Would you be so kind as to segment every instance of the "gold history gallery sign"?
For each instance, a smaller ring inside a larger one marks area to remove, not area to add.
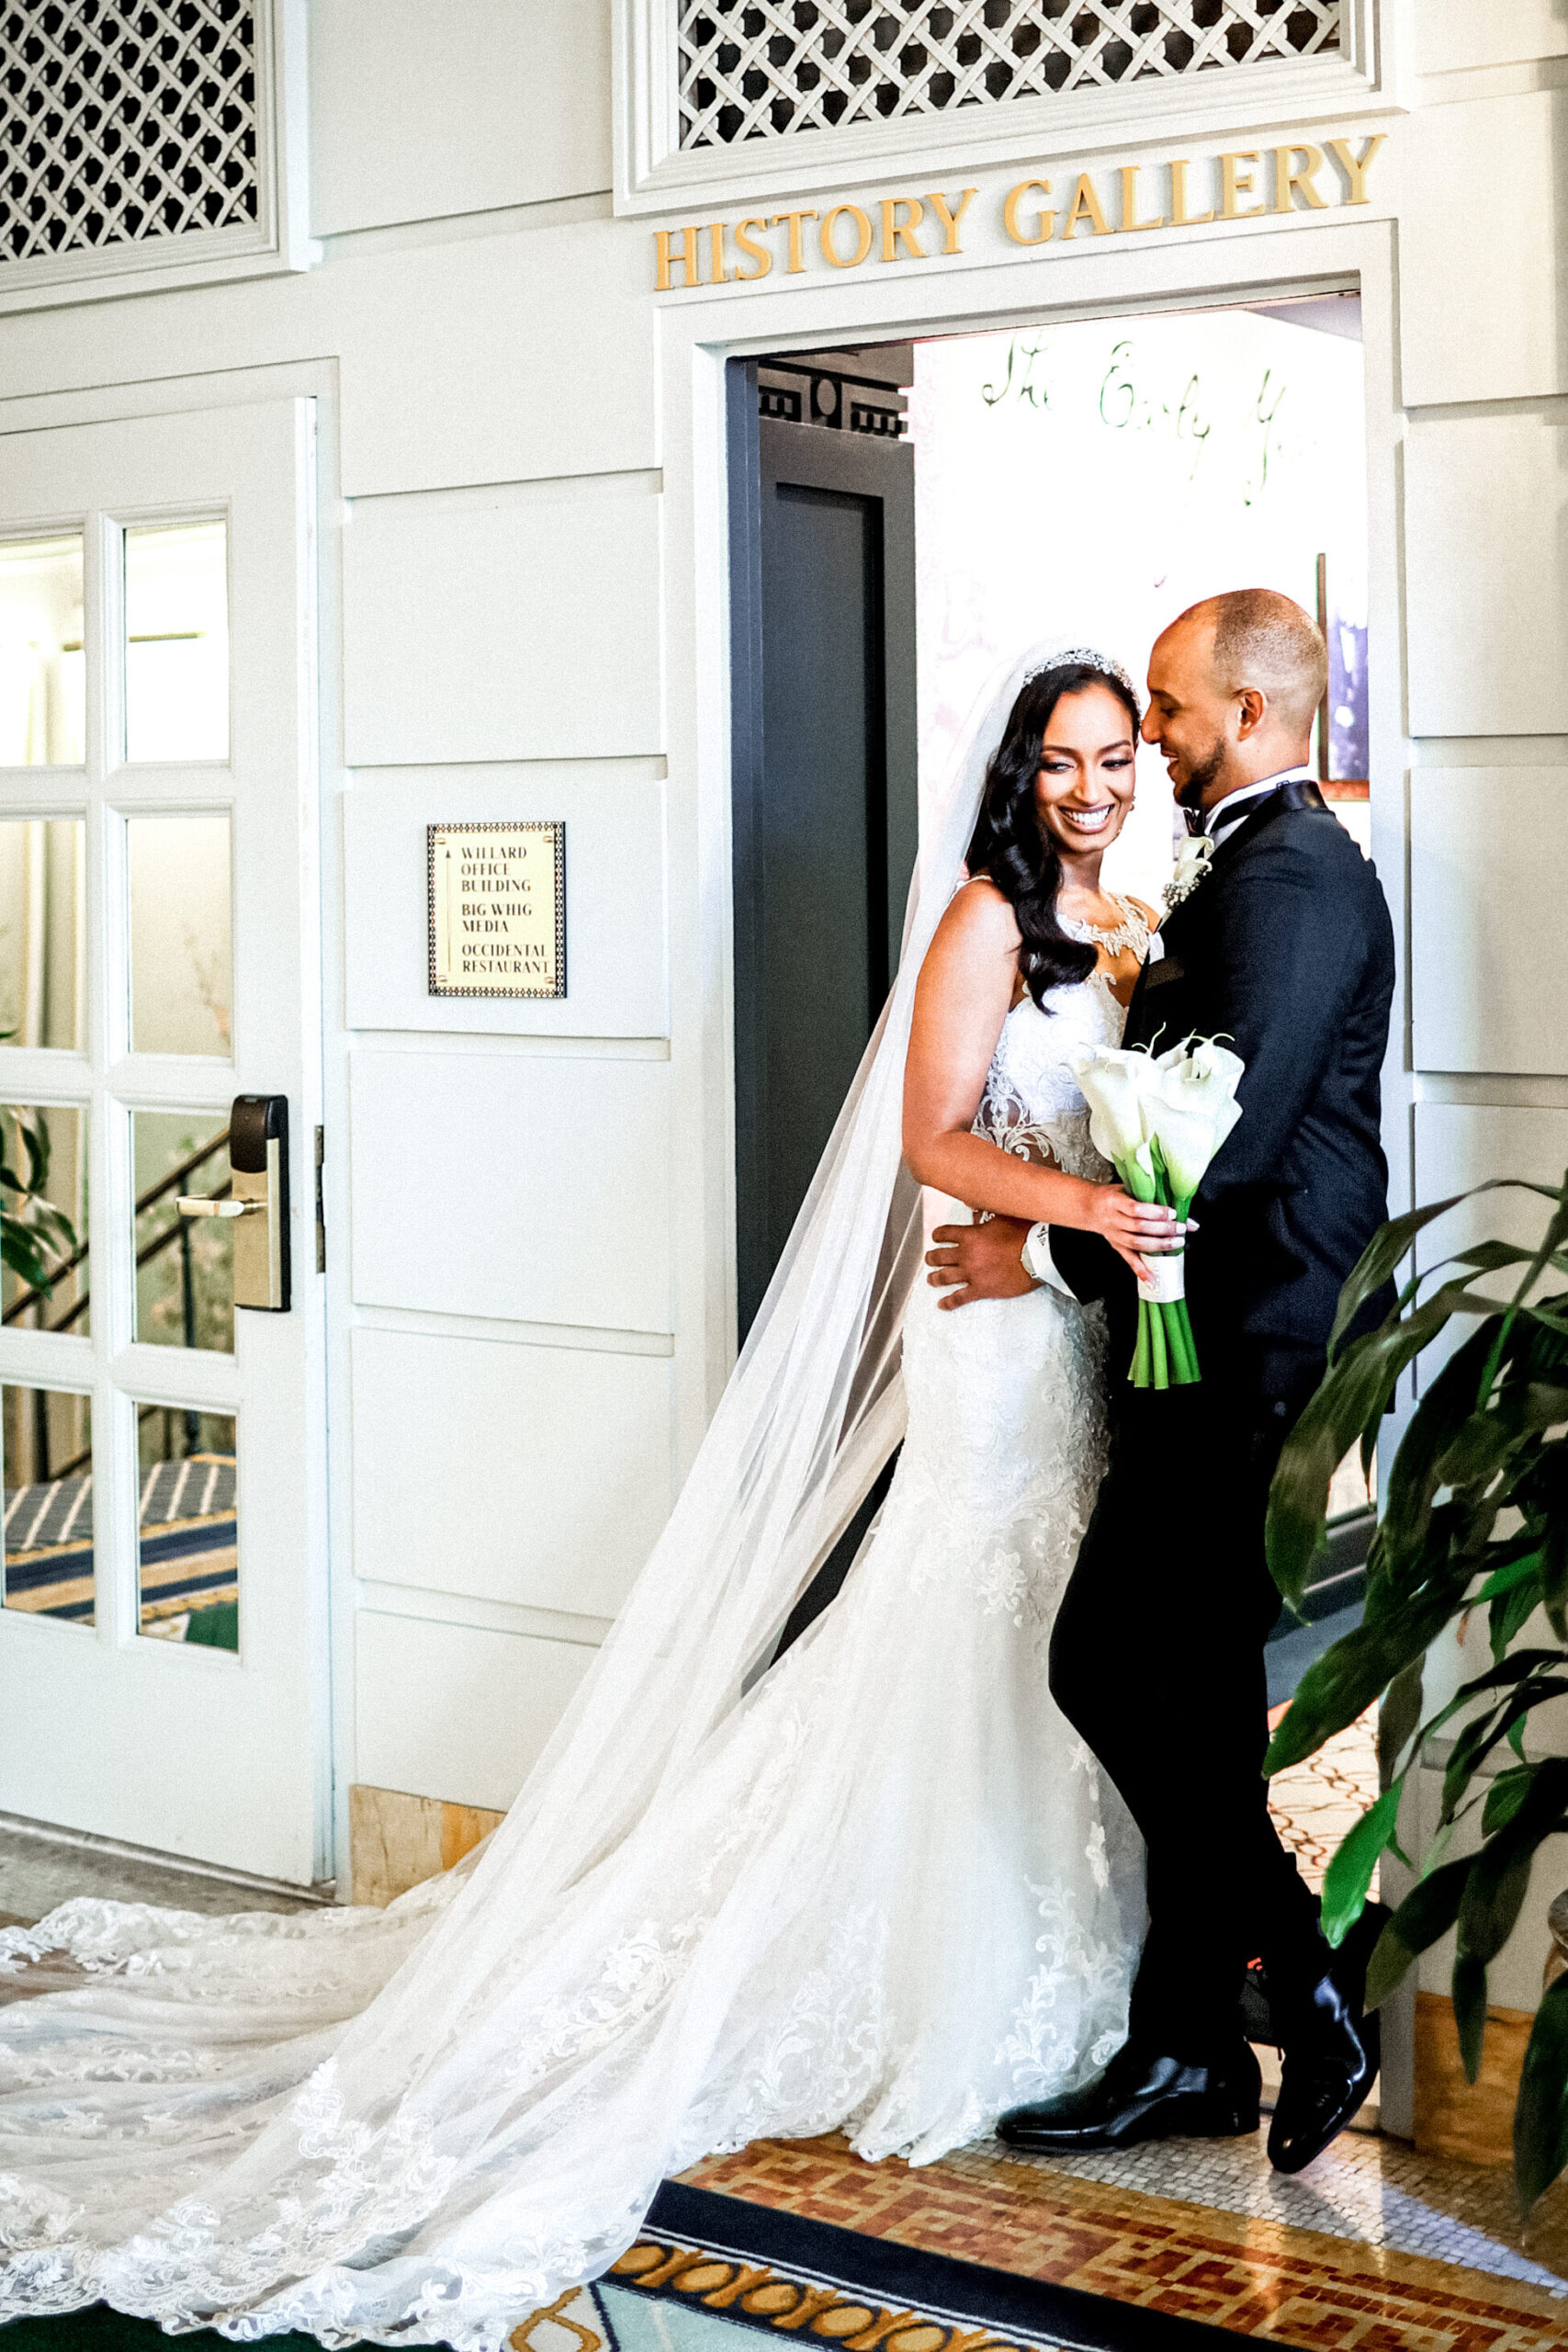
[[[1312,142],[1222,153],[1212,158],[1112,164],[1097,171],[1021,180],[1001,198],[1000,226],[1014,245],[1037,248],[1086,236],[1100,237],[1366,204],[1368,174],[1387,135],[1368,136],[1358,154],[1351,140],[1335,137],[1323,148]],[[971,186],[953,196],[935,191],[837,203],[825,210],[798,208],[654,232],[656,291],[757,282],[780,266],[784,275],[808,274],[808,262],[843,272],[868,262],[890,263],[962,254],[965,220],[979,191]]]
[[[549,999],[566,997],[566,914],[564,876],[564,821],[553,820],[464,823],[428,826],[429,995],[439,997]]]

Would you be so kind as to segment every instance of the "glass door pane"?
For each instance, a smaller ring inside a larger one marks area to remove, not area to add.
[[[73,1107],[0,1105],[0,1325],[28,1329],[69,1330],[85,1337],[89,1333],[87,1112]]]
[[[131,1050],[149,1053],[231,1056],[231,825],[227,812],[130,817],[126,828],[130,889]]]
[[[85,758],[84,577],[82,536],[77,533],[51,537],[0,543],[0,766],[81,764]]]
[[[85,826],[82,819],[0,818],[0,1044],[81,1051],[85,1044]]]
[[[140,1343],[233,1353],[233,1225],[223,1217],[182,1218],[175,1204],[180,1193],[229,1196],[228,1121],[221,1112],[132,1114],[136,1267],[135,1337]]]
[[[226,761],[229,742],[229,653],[226,525],[220,519],[130,528],[125,532],[125,604],[126,756],[128,763]]]
[[[91,1401],[82,1395],[8,1384],[0,1389],[0,1444],[4,1453],[4,1606],[91,1627],[94,1622],[94,1555]]]
[[[184,1408],[143,1404],[138,1408],[141,1491],[139,1516],[139,1631],[147,1636],[238,1650],[237,1484],[234,1419]]]

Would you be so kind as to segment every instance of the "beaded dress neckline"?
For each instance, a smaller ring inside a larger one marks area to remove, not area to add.
[[[1150,936],[1149,922],[1134,902],[1119,893],[1107,893],[1113,904],[1121,910],[1122,921],[1112,928],[1107,929],[1069,918],[1063,918],[1062,928],[1072,937],[1101,948],[1111,957],[1131,949],[1141,956],[1147,949]]]

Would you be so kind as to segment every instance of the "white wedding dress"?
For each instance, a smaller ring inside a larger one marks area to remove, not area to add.
[[[651,1781],[582,1847],[568,1746],[471,1863],[378,1910],[210,1918],[81,1899],[0,1943],[0,2318],[107,2301],[176,2330],[209,2324],[241,2341],[300,2328],[329,2343],[443,2344],[497,2352],[525,2313],[607,2267],[633,2239],[660,2179],[711,2151],[842,2128],[863,2155],[926,2161],[987,2131],[1003,2107],[1072,2087],[1104,2064],[1122,2040],[1143,1917],[1141,1846],[1122,1804],[1046,1691],[1047,1637],[1104,1465],[1102,1321],[1048,1290],[946,1313],[917,1280],[903,1321],[907,1439],[891,1490],[840,1597],[744,1696],[688,1713]],[[976,1126],[1004,1147],[1103,1178],[1066,1052],[1121,1036],[1122,1009],[1100,975],[1008,1015]],[[616,1634],[638,1647],[637,1593]]]

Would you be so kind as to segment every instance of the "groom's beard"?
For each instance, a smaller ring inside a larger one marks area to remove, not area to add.
[[[1185,810],[1196,813],[1201,809],[1203,793],[1217,780],[1224,767],[1227,749],[1224,738],[1221,736],[1202,761],[1194,764],[1186,781],[1176,792],[1177,804]]]

